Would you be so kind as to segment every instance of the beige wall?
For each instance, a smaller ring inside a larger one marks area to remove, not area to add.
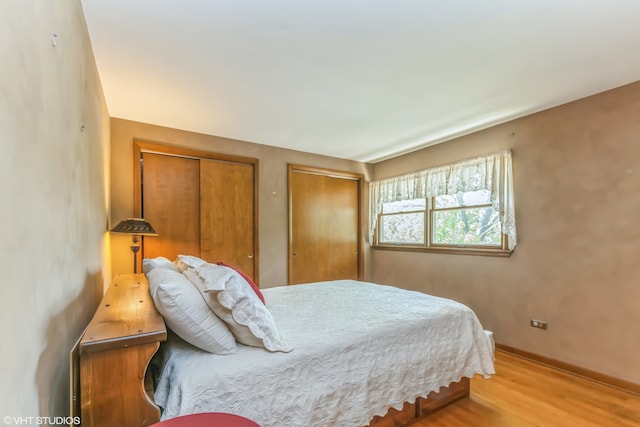
[[[367,166],[361,163],[251,143],[112,118],[111,120],[112,160],[111,180],[112,186],[112,206],[111,223],[114,224],[123,218],[133,215],[133,140],[138,139],[221,153],[259,158],[259,275],[260,287],[270,287],[287,283],[287,247],[288,243],[287,184],[287,164],[291,163],[361,173],[368,179]],[[113,273],[132,272],[132,255],[128,247],[130,240],[125,236],[113,236],[112,240]],[[368,250],[365,254],[365,268],[368,264],[366,260]]]
[[[640,385],[640,267],[640,227],[638,223],[640,208],[640,82],[539,113],[413,153],[373,165],[374,178],[378,179],[509,148],[513,150],[513,167],[519,244],[510,258],[498,258],[371,250],[373,281],[394,284],[463,301],[475,310],[486,328],[494,331],[497,342],[632,382]],[[546,320],[549,326],[547,331],[531,328],[528,323],[531,318]]]
[[[0,60],[2,72],[0,83],[0,223],[0,269],[3,273],[0,285],[0,323],[2,342],[0,349],[0,415],[5,416],[66,416],[69,412],[69,351],[89,321],[102,295],[104,281],[109,280],[110,268],[105,236],[108,206],[109,142],[108,117],[89,41],[80,1],[52,0],[48,1],[0,1]],[[51,32],[58,33],[58,46],[52,47]]]

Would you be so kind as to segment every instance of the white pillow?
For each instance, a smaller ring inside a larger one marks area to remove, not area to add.
[[[179,273],[180,271],[175,263],[166,258],[162,257],[158,257],[156,258],[147,258],[143,259],[142,264],[142,269],[145,274],[149,273],[152,269],[157,268],[169,269]]]
[[[163,316],[168,327],[184,340],[201,349],[216,354],[230,354],[237,352],[237,345],[235,339],[224,322],[212,312],[200,293],[188,279],[181,273],[170,269],[154,268],[147,275],[151,294],[157,309]]]
[[[272,315],[250,286],[237,272],[230,268],[207,263],[198,267],[186,269],[184,274],[202,294],[206,302],[213,312],[226,323],[238,342],[247,345],[257,347],[263,347],[272,352],[280,351],[289,352],[292,348],[281,340]]]
[[[189,255],[185,255],[179,254],[176,260],[176,264],[180,272],[185,273],[183,272],[189,268],[195,268],[207,263],[208,262],[204,260],[195,256]]]

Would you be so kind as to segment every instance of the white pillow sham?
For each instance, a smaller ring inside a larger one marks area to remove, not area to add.
[[[213,312],[226,323],[238,342],[249,346],[263,347],[272,352],[291,352],[292,347],[283,342],[278,333],[275,322],[271,314],[248,283],[232,268],[207,263],[196,267],[191,267],[184,271],[184,275],[193,283],[203,296],[206,302]]]
[[[197,347],[208,352],[218,354],[229,354],[237,352],[237,345],[234,337],[224,322],[213,313],[196,287],[182,273],[166,268],[154,268],[147,275],[151,295],[158,310],[163,316],[168,327],[184,340]]]

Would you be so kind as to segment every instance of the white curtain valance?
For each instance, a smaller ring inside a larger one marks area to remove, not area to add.
[[[435,197],[441,195],[451,195],[461,192],[481,190],[490,190],[493,207],[499,214],[502,230],[508,237],[508,249],[513,250],[517,244],[515,220],[511,151],[506,150],[494,154],[470,159],[447,165],[406,174],[376,181],[370,182],[370,214],[369,243],[373,244],[373,239],[379,215],[382,211],[382,204],[396,201]]]

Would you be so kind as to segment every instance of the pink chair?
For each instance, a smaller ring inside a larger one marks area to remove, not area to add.
[[[248,419],[238,415],[223,413],[211,412],[213,413],[201,413],[182,416],[170,419],[154,424],[148,427],[260,427],[258,424]]]

